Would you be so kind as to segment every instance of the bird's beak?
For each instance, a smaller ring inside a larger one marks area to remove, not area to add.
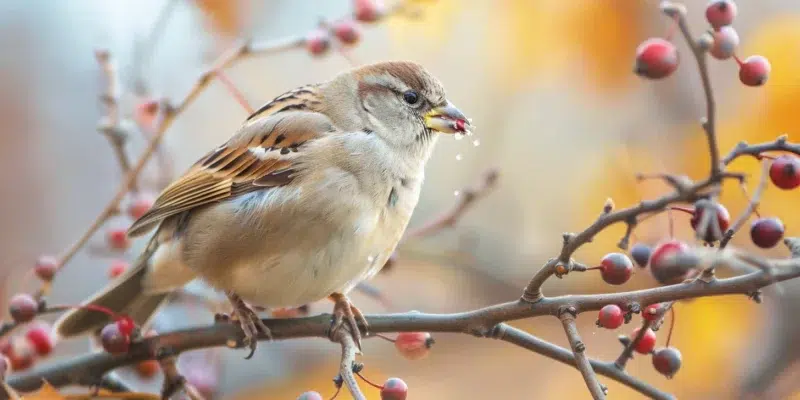
[[[465,115],[451,103],[449,101],[443,106],[434,108],[425,115],[425,123],[427,127],[438,132],[451,134],[454,133],[468,133],[471,124]]]

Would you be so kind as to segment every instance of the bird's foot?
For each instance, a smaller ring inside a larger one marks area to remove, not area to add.
[[[243,344],[250,349],[250,353],[244,359],[251,359],[257,347],[258,337],[258,333],[263,333],[268,339],[272,339],[271,333],[268,327],[262,321],[253,309],[249,306],[237,295],[233,293],[228,293],[227,296],[233,307],[232,319],[238,321],[241,328],[244,333],[244,337]]]
[[[328,298],[335,303],[333,313],[333,317],[331,325],[330,334],[331,339],[335,340],[337,333],[344,325],[346,320],[348,326],[347,328],[350,332],[359,351],[361,351],[361,333],[358,325],[359,321],[367,333],[368,323],[359,309],[353,305],[351,301],[344,294],[338,293],[333,293]]]

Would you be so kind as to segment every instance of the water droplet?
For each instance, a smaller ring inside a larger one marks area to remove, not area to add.
[[[454,196],[458,196],[460,195],[460,191],[459,190],[455,190],[454,192]]]
[[[456,160],[459,161],[463,159],[461,158],[463,158],[461,154],[457,154],[455,157]]]
[[[480,144],[480,140],[476,139],[472,141],[472,143],[474,147],[478,147]]]

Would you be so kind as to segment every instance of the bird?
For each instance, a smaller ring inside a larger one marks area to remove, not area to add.
[[[111,318],[95,310],[101,307],[132,319],[138,326],[144,326],[176,290],[196,279],[225,294],[232,306],[231,322],[238,322],[243,332],[242,346],[250,349],[247,359],[255,353],[258,334],[272,335],[253,307],[294,307],[328,298],[334,303],[330,333],[332,338],[345,325],[360,349],[361,341],[360,323],[367,332],[367,321],[347,295],[357,284],[378,272],[394,251],[419,200],[425,168],[440,134],[471,134],[471,121],[447,99],[443,84],[423,66],[413,61],[383,61],[346,70],[324,82],[301,86],[280,95],[251,114],[227,142],[209,151],[159,194],[152,207],[128,228],[130,238],[152,233],[143,252],[126,272],[57,320],[53,329],[61,339],[99,331]]]

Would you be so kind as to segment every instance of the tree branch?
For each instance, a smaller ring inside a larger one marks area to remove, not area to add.
[[[725,233],[720,243],[719,248],[724,249],[733,237],[735,233],[741,229],[750,217],[757,209],[764,191],[767,185],[769,173],[770,164],[766,162],[762,162],[762,169],[757,188],[750,199],[747,207],[729,229]]]
[[[339,329],[336,340],[341,344],[342,353],[339,371],[339,375],[342,379],[342,381],[349,391],[355,400],[366,400],[366,398],[360,389],[353,370],[356,357],[359,351],[351,334],[347,329]]]
[[[605,394],[590,363],[588,358],[585,353],[585,345],[582,341],[575,323],[576,309],[571,306],[561,310],[559,318],[560,318],[571,347],[576,367],[581,373],[594,400],[600,400],[605,399]]]
[[[778,137],[775,141],[762,143],[753,145],[749,145],[743,141],[738,143],[736,147],[723,159],[723,164],[728,165],[729,164],[739,157],[746,155],[760,158],[761,154],[772,151],[784,151],[800,155],[800,144],[788,142],[788,136],[784,134]]]

